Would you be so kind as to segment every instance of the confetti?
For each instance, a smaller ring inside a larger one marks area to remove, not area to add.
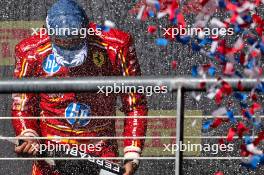
[[[224,75],[233,76],[235,72],[234,65],[233,63],[228,62],[227,64],[226,62],[223,72]]]
[[[198,94],[198,95],[194,92],[191,93],[192,98],[194,98],[198,103],[201,99],[201,94]]]
[[[216,118],[211,125],[211,128],[216,128],[221,125],[223,120],[220,118]]]
[[[248,162],[242,163],[242,166],[244,166],[248,168],[255,169],[256,169],[258,165],[261,161],[263,158],[262,157],[258,155],[253,155],[255,156],[251,156]]]
[[[223,175],[225,174],[221,171],[217,172],[213,175]]]
[[[249,128],[248,128],[241,122],[240,121],[237,125],[237,133],[240,138],[243,138],[241,137],[245,134],[243,133],[248,133],[249,132]]]
[[[227,112],[226,107],[221,107],[217,109],[218,110],[213,111],[212,116],[217,117],[218,116],[222,116],[226,114]]]
[[[256,148],[253,143],[251,144],[246,145],[246,147],[247,151],[248,151],[255,155],[262,155],[263,153],[264,152],[258,149],[257,150],[257,146]]]
[[[156,32],[157,31],[157,27],[155,26],[149,26],[148,29],[148,33],[152,34]]]
[[[236,130],[234,128],[230,128],[228,132],[227,138],[227,142],[229,142],[233,141],[233,137],[235,136]]]
[[[203,123],[203,129],[207,130],[208,129],[209,129],[212,123],[212,122],[213,121],[209,120]]]
[[[238,91],[234,91],[230,84],[224,81],[225,77],[236,78],[254,78],[259,79],[263,74],[263,70],[260,61],[264,54],[264,38],[263,34],[264,28],[264,20],[262,16],[257,14],[259,6],[264,4],[264,0],[246,1],[208,0],[196,0],[183,3],[181,1],[161,0],[146,0],[136,5],[136,13],[139,19],[144,20],[146,16],[160,19],[166,17],[173,27],[186,26],[193,26],[202,30],[195,35],[182,35],[172,36],[172,27],[169,31],[169,34],[165,34],[166,39],[156,38],[156,44],[160,46],[166,46],[170,42],[177,42],[189,48],[192,52],[207,57],[209,63],[203,63],[203,65],[193,65],[191,68],[191,73],[193,77],[198,77],[207,78],[207,76],[214,77],[218,76],[218,81],[214,84],[210,86],[203,82],[197,87],[205,89],[207,93],[206,97],[211,100],[214,100],[216,105],[221,106],[211,113],[216,118],[203,122],[203,129],[215,128],[219,126],[224,122],[231,122],[234,127],[228,128],[227,141],[231,143],[235,134],[239,135],[239,139],[247,138],[251,128],[258,127],[258,137],[252,141],[249,139],[240,145],[242,156],[249,156],[250,160],[246,162],[244,160],[243,165],[254,169],[259,165],[264,164],[264,157],[261,150],[256,147],[264,138],[264,131],[261,131],[261,121],[257,117],[259,113],[264,111],[262,104],[259,103],[259,94],[264,93],[264,82],[258,82],[249,94],[243,92],[245,89],[241,81],[236,84]],[[222,34],[223,33],[206,35],[204,29],[209,27],[231,29],[236,37],[235,40],[230,41],[230,37]],[[195,14],[194,24],[188,24],[188,20],[184,20],[187,14]],[[191,93],[192,98],[196,101],[200,101],[201,96],[195,93]],[[147,32],[154,35],[156,31],[153,26],[149,26]],[[237,121],[233,114],[244,117]],[[177,65],[176,61],[171,63],[173,70]],[[227,115],[228,119],[226,120],[217,117]],[[224,16],[225,18],[218,18],[222,13],[229,14]],[[221,175],[224,174],[220,171],[214,174]],[[192,126],[196,125],[196,120],[193,120]],[[236,103],[240,105],[236,110]],[[250,125],[245,127],[244,122]],[[229,99],[230,95],[235,98]],[[228,104],[225,106],[226,99]]]
[[[191,125],[193,127],[196,125],[197,121],[198,120],[194,120]]]
[[[114,23],[111,21],[107,20],[104,22],[104,26],[111,28],[115,28],[115,23]]]
[[[177,61],[173,60],[171,64],[172,65],[172,69],[175,70],[177,67]]]
[[[227,115],[229,120],[233,123],[237,122],[236,121],[236,119],[235,119],[233,111],[229,110],[228,110],[226,114]]]
[[[156,39],[156,45],[161,46],[167,46],[168,42],[168,40],[163,38],[160,38]]]
[[[197,77],[198,75],[198,66],[193,66],[192,69],[192,75],[193,77]]]
[[[208,70],[208,74],[213,77],[214,75],[215,77],[216,72],[216,68],[214,67],[210,67]]]

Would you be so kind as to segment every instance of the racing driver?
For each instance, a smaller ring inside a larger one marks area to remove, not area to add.
[[[90,34],[86,37],[82,37],[79,32],[77,35],[72,32],[55,32],[55,34],[37,34],[25,39],[18,44],[15,49],[16,59],[16,63],[14,73],[14,77],[18,79],[25,78],[59,78],[97,76],[141,76],[140,67],[136,55],[131,36],[127,33],[115,28],[107,29],[88,21],[85,11],[73,0],[59,0],[49,9],[46,21],[46,29],[78,29],[80,30],[84,28],[88,31],[95,31],[94,35]],[[12,95],[12,116],[15,117],[12,121],[16,136],[21,137],[32,137],[31,139],[26,139],[19,145],[15,147],[15,152],[19,154],[34,155],[40,152],[33,148],[40,147],[40,144],[87,144],[100,145],[100,149],[88,150],[86,151],[98,157],[118,157],[118,151],[116,139],[69,139],[52,139],[52,137],[113,137],[116,135],[115,128],[115,120],[106,116],[116,116],[116,106],[117,94],[110,94],[107,96],[103,93],[88,93],[68,92],[66,93],[18,93]],[[124,139],[124,163],[125,175],[133,175],[138,167],[140,157],[144,143],[143,139],[132,139],[131,137],[143,137],[146,133],[147,120],[144,117],[124,118],[124,129],[123,136],[131,138]],[[72,168],[68,163],[64,165],[65,171],[52,168],[44,161],[34,161],[32,175],[40,175],[87,174],[94,175],[99,174],[99,170],[86,164],[79,164]],[[122,105],[122,110],[126,116],[146,116],[148,110],[145,95],[134,92],[120,94]],[[48,139],[42,140],[34,139],[33,137],[47,137]],[[103,117],[98,119],[88,118],[92,116]],[[26,118],[32,116],[39,117],[35,119]]]

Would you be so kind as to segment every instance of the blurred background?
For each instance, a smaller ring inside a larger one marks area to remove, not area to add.
[[[148,34],[147,29],[148,25],[158,25],[160,29],[157,36],[162,36],[162,32],[161,28],[170,26],[166,19],[159,20],[151,19],[145,22],[137,20],[134,15],[128,13],[138,1],[134,0],[129,1],[125,0],[77,0],[83,7],[91,20],[99,24],[103,24],[105,20],[109,20],[115,23],[117,27],[132,34],[134,37],[137,54],[141,67],[143,75],[171,75],[175,76],[190,75],[192,66],[206,63],[210,60],[203,56],[198,52],[193,52],[191,48],[176,42],[171,42],[165,47],[158,47],[154,41],[155,37]],[[11,78],[14,66],[14,48],[17,43],[26,37],[30,36],[32,27],[43,27],[48,9],[56,0],[0,0],[0,78]],[[209,137],[214,136],[225,136],[231,124],[227,123],[216,129],[207,131],[203,131],[202,126],[203,118],[194,119],[189,116],[209,116],[217,107],[212,100],[206,99],[202,93],[202,99],[198,102],[193,99],[190,94],[186,94],[185,99],[186,118],[185,121],[185,137],[196,136],[205,136],[208,138],[189,139],[185,139],[186,142],[205,144],[217,144],[219,140]],[[264,174],[264,168],[259,168],[255,171],[248,170],[240,165],[241,160],[201,160],[192,159],[183,161],[183,171],[185,175],[211,175],[218,171],[222,171],[227,175],[240,175],[251,174],[259,175]],[[165,116],[171,116],[176,115],[176,95],[171,93],[166,94],[155,94],[147,99],[150,111],[150,115]],[[143,160],[137,173],[139,175],[170,175],[175,174],[174,169],[174,160]],[[176,124],[175,119],[151,119],[149,122],[148,136],[175,136],[175,128]],[[17,175],[17,174],[24,175],[30,174],[31,169],[31,165],[30,161],[0,161],[0,174]],[[145,156],[167,156],[171,157],[175,155],[168,152],[163,152],[164,148],[163,144],[175,143],[175,140],[168,140],[155,139],[146,141],[146,148],[143,154]],[[227,157],[232,156],[239,157],[239,141],[234,140],[234,152],[220,152],[216,155],[209,152],[185,152],[184,156],[199,157]],[[0,96],[0,116],[10,116],[11,94],[4,94]],[[4,141],[0,141],[0,157],[15,157],[13,150],[14,146]],[[0,135],[7,136],[14,136],[10,120],[0,120]],[[119,136],[122,130],[122,121],[118,121],[117,126]],[[187,21],[192,24],[193,16],[190,15]],[[176,69],[171,65],[174,60],[177,64]]]

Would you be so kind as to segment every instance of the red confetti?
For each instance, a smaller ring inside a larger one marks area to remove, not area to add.
[[[157,27],[155,26],[148,26],[148,33],[151,33],[152,34],[156,32],[157,31]]]
[[[225,174],[221,171],[217,172],[213,175],[223,175]]]
[[[253,13],[252,18],[254,22],[255,23],[261,25],[262,23],[262,18],[256,14],[254,14]]]
[[[186,25],[186,23],[184,17],[182,13],[180,13],[177,15],[178,25],[180,25],[184,28]]]
[[[228,2],[226,8],[231,11],[236,11],[237,10],[237,6],[235,4],[231,3]]]
[[[222,119],[220,118],[216,118],[212,124],[211,125],[212,128],[216,128],[221,125],[222,121]]]
[[[258,76],[261,76],[263,73],[263,69],[260,67],[256,67],[256,71],[258,72]]]
[[[248,133],[249,132],[249,128],[248,128],[241,122],[239,122],[237,126],[237,133],[240,138],[242,138],[242,137],[244,133]]]
[[[233,91],[231,86],[229,86],[231,85],[226,82],[224,81],[223,80],[221,89],[224,94],[229,95],[233,92],[231,91]]]
[[[229,62],[225,64],[223,72],[224,74],[230,76],[234,75],[235,70],[234,69],[234,64]]]
[[[177,67],[177,61],[173,60],[175,61],[172,61],[172,69],[174,69],[174,71]]]
[[[263,139],[264,141],[264,131],[261,131],[258,135],[258,136],[254,141],[253,143],[256,147]]]
[[[240,55],[240,64],[243,65],[244,65],[245,61],[245,53],[243,51]]]
[[[210,0],[199,0],[200,4],[203,6]]]
[[[244,145],[243,143],[240,147],[241,151],[240,154],[242,157],[246,157],[252,154],[248,151],[247,150],[245,143]]]
[[[204,89],[206,86],[206,82],[201,82],[198,86],[199,89]]]
[[[175,19],[175,12],[178,8],[179,6],[177,2],[175,1],[174,0],[171,4],[170,6],[169,4],[169,20],[172,21]]]
[[[261,110],[261,105],[260,104],[255,102],[255,104],[254,102],[250,108],[250,114],[253,115],[256,113],[254,112]]]
[[[220,105],[222,101],[223,95],[222,90],[220,89],[218,89],[215,96],[215,103],[218,105]]]
[[[237,88],[239,91],[243,91],[244,89],[243,85],[242,87],[242,82],[240,80],[237,85]]]
[[[233,137],[234,137],[236,132],[235,128],[230,128],[228,132],[227,139],[228,143],[229,142],[233,141]]]
[[[225,144],[224,139],[222,139],[222,138],[218,140],[219,145],[221,145]]]
[[[250,93],[250,96],[253,101],[257,101],[257,94],[256,93],[252,93],[251,95]]]

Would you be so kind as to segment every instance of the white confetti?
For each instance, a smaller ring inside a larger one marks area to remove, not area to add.
[[[217,117],[218,116],[222,116],[226,114],[227,112],[226,107],[221,107],[217,109],[218,110],[213,111],[212,116]]]
[[[194,127],[196,124],[197,122],[196,118],[192,123],[192,127]]]
[[[111,22],[113,21],[107,20],[104,22],[104,26],[111,28],[114,28],[115,27],[115,23]]]
[[[264,152],[260,150],[256,147],[255,147],[253,143],[249,144],[246,146],[247,151],[248,151],[256,155],[262,155],[263,153]]]
[[[142,17],[145,9],[146,7],[144,4],[140,9],[138,13],[137,18],[139,20],[141,20]]]
[[[216,50],[218,46],[218,41],[213,41],[211,45],[210,51],[211,53],[215,53]]]
[[[225,23],[224,23],[218,19],[216,18],[212,18],[210,22],[212,24],[210,25],[216,26],[220,28],[225,28],[226,27]]]
[[[212,18],[211,22],[210,20],[211,25],[216,26],[220,28],[226,28],[226,24],[225,24],[218,19],[216,18]]]

